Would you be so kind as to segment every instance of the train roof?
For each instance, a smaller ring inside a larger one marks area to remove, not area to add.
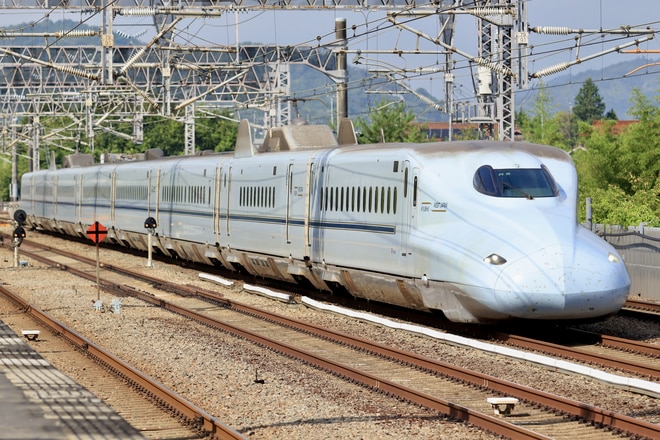
[[[253,143],[248,122],[244,120],[240,122],[235,150],[231,152],[219,153],[204,151],[197,153],[196,156],[217,155],[232,155],[236,157],[250,157],[262,154],[323,149],[337,149],[339,153],[350,151],[365,151],[376,150],[381,151],[394,149],[407,150],[429,158],[449,156],[465,153],[478,154],[506,154],[523,151],[540,158],[545,158],[568,162],[572,162],[570,155],[559,148],[525,142],[480,140],[447,142],[358,144],[353,125],[349,119],[345,119],[340,122],[336,138],[330,127],[323,125],[292,125],[274,128],[269,130],[262,144],[257,146]],[[161,149],[152,149],[142,154],[132,155],[112,154],[104,153],[102,164],[148,161],[152,160],[181,159],[182,156],[165,157]],[[75,168],[95,165],[91,155],[77,153],[66,157],[63,168]]]

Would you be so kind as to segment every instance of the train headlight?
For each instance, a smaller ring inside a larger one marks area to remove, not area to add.
[[[620,262],[620,258],[616,255],[610,252],[608,254],[608,261],[614,263],[618,263]]]
[[[494,253],[484,258],[483,261],[488,264],[497,265],[501,265],[506,263],[507,261],[506,259],[502,257],[497,254]]]

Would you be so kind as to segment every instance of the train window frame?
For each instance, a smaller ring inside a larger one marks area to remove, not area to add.
[[[406,166],[404,170],[403,189],[403,197],[406,198],[407,198],[408,186],[409,168],[407,167]]]
[[[344,187],[341,187],[340,190],[340,198],[339,211],[345,211],[344,196]]]
[[[351,212],[355,212],[355,187],[350,186],[350,210]]]
[[[418,186],[418,176],[414,176],[413,183],[413,207],[415,207],[417,206],[417,202],[418,190],[417,192]]]
[[[394,186],[393,191],[393,214],[396,215],[397,213],[398,195],[398,190],[397,186]]]
[[[368,207],[368,212],[371,213],[372,211],[373,192],[373,186],[370,186],[369,188]]]
[[[559,196],[559,190],[556,181],[546,166],[542,164],[539,168],[502,168],[495,169],[488,165],[482,165],[475,172],[473,179],[473,186],[476,191],[485,195],[493,197],[506,198],[524,198],[530,200],[536,198],[549,198]]]
[[[392,188],[388,186],[387,191],[387,213],[390,214],[391,208],[391,196]]]

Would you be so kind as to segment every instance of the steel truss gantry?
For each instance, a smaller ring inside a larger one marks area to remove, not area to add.
[[[317,10],[340,9],[386,11],[390,22],[402,31],[431,44],[444,59],[434,73],[441,74],[445,85],[444,104],[434,106],[450,115],[450,121],[478,122],[487,136],[513,140],[515,133],[514,90],[526,87],[530,79],[558,72],[590,57],[528,73],[527,60],[529,33],[583,35],[585,31],[562,28],[529,28],[525,0],[437,0],[424,4],[406,0],[344,0],[248,1],[224,0],[180,1],[154,7],[153,1],[133,0],[3,0],[0,9],[38,10],[61,9],[88,14],[103,14],[103,24],[98,31],[66,31],[43,35],[47,43],[39,46],[0,45],[0,118],[3,122],[3,146],[30,139],[36,159],[40,142],[54,142],[57,132],[43,133],[40,116],[67,116],[93,148],[94,131],[107,131],[139,142],[142,138],[142,121],[145,115],[162,115],[186,122],[186,153],[194,151],[193,106],[256,108],[266,111],[264,126],[286,124],[291,118],[288,65],[296,63],[305,64],[326,73],[337,85],[337,90],[346,90],[346,54],[355,53],[357,61],[371,51],[349,49],[345,29],[336,28],[335,40],[316,46],[224,46],[202,47],[177,43],[171,37],[182,19],[193,17],[212,19],[226,14],[265,10]],[[121,47],[114,44],[113,22],[118,17],[140,17],[153,15],[157,33],[144,47]],[[466,110],[453,102],[454,68],[457,62],[468,63],[474,75],[476,104]],[[478,49],[475,55],[454,46],[456,19],[462,15],[475,17],[478,24]],[[440,30],[437,35],[429,35],[414,27],[410,17],[428,17],[439,20]],[[653,30],[620,29],[630,37],[643,36],[632,42],[619,45],[593,57],[653,38]],[[405,82],[411,75],[423,72],[387,66],[385,74],[390,80]],[[19,39],[31,33],[0,30],[0,43]],[[391,53],[406,54],[425,53],[415,48],[392,48]],[[120,122],[133,124],[133,133],[129,135],[116,130]],[[83,45],[65,47],[60,41],[70,38],[83,39]],[[13,132],[19,120],[30,120],[17,134]],[[348,114],[348,109],[338,103],[338,109]],[[34,133],[25,137],[25,126]]]

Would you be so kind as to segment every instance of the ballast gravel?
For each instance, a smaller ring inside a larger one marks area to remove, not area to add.
[[[490,439],[495,437],[474,427],[350,383],[232,336],[218,332],[132,298],[123,298],[120,313],[99,312],[92,307],[98,295],[96,285],[54,268],[48,268],[27,258],[27,266],[13,268],[13,249],[5,243],[0,249],[0,281],[38,306],[42,310],[71,326],[141,370],[187,398],[228,425],[251,438],[300,440],[327,439]],[[147,268],[145,259],[102,248],[99,259],[183,284],[197,285],[220,292],[229,299],[268,308],[276,313],[319,324],[420,354],[617,412],[660,423],[660,404],[657,399],[628,392],[584,377],[553,371],[538,365],[449,344],[295,304],[287,304],[247,293],[238,285],[227,288],[200,279],[199,272],[159,262]],[[615,318],[598,326],[623,327],[618,330],[630,338],[633,331],[648,341],[658,343],[660,331],[652,326],[631,329]],[[91,258],[95,257],[95,247],[38,234],[41,243],[77,251]],[[55,360],[51,360],[59,369],[75,378],[76,365],[57,365]],[[108,306],[115,297],[101,291],[101,300]]]

